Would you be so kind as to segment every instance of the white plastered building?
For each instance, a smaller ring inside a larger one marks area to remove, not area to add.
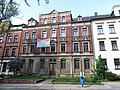
[[[94,47],[94,51],[95,59],[98,59],[98,56],[101,55],[101,57],[103,60],[105,64],[106,68],[108,68],[108,72],[109,71],[116,74],[120,75],[120,5],[117,5],[113,7],[111,13],[108,15],[97,15],[97,16],[92,18],[92,23],[91,21],[92,27]]]

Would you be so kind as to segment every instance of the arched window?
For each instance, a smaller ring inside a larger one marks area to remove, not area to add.
[[[54,16],[52,19],[52,23],[56,23],[56,18]]]
[[[47,20],[48,21],[46,17],[44,20],[44,24],[47,24]]]
[[[62,16],[62,22],[63,22],[67,21],[65,20],[65,16]]]

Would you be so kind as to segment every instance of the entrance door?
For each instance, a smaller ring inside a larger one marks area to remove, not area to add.
[[[50,63],[49,66],[49,76],[56,76],[56,63]]]

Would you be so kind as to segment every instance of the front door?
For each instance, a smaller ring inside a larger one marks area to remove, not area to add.
[[[56,63],[50,63],[49,66],[49,76],[56,76]]]

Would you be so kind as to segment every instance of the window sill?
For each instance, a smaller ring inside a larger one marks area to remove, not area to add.
[[[96,35],[104,35],[104,33],[99,33]]]
[[[101,51],[107,51],[105,50],[98,50]]]
[[[115,68],[115,70],[120,70],[120,68]]]
[[[111,51],[120,51],[118,49],[114,49]]]
[[[108,33],[111,34],[117,34],[114,32],[110,32],[112,33]]]

